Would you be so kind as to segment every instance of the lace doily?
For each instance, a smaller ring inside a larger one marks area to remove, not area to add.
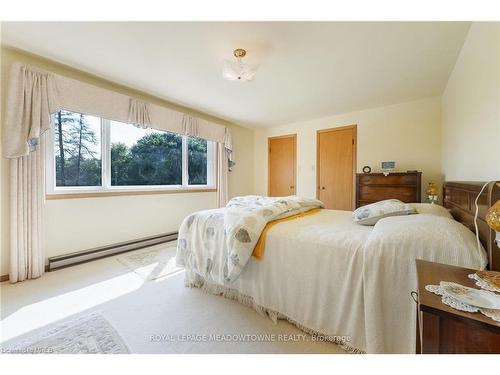
[[[464,303],[446,294],[439,285],[426,285],[425,289],[430,292],[440,296],[443,303],[453,308],[458,310],[472,313],[479,312],[495,321],[500,322],[500,310],[480,308]]]
[[[482,279],[476,274],[469,274],[468,277],[473,280],[476,281],[476,285],[480,287],[485,290],[495,292],[500,293],[500,289],[492,286]]]

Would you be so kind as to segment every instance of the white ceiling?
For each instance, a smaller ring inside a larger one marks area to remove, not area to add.
[[[25,50],[174,102],[247,126],[269,126],[321,117],[442,94],[470,25],[466,22],[150,22],[94,23],[48,22],[42,23],[26,22],[4,23],[2,25],[2,44]],[[221,76],[222,60],[232,58],[232,50],[238,47],[247,48],[246,61],[260,65],[255,80],[249,83],[224,81]]]

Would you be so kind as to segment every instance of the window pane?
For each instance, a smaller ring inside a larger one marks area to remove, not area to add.
[[[182,185],[182,137],[176,134],[149,129],[141,129],[129,124],[111,121],[110,126],[111,158],[111,186],[120,186],[161,185]]]
[[[191,185],[207,185],[207,141],[203,139],[192,137],[188,137],[188,184]]]
[[[56,175],[56,187],[69,186],[101,186],[101,130],[99,118],[78,113],[66,111],[61,111],[53,115],[53,120],[55,131],[55,153]]]

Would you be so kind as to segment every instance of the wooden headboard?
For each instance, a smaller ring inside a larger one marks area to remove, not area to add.
[[[449,209],[454,218],[475,233],[474,219],[475,211],[475,200],[486,182],[446,182],[443,188],[444,206]],[[479,198],[478,202],[479,210],[477,222],[480,240],[483,246],[487,250],[488,256],[488,269],[500,271],[500,251],[495,242],[495,232],[486,224],[485,217],[487,211],[496,201],[500,199],[500,182],[490,182]]]

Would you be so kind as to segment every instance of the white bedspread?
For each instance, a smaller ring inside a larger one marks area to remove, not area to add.
[[[267,234],[266,246],[264,256],[260,261],[252,259],[238,280],[232,286],[245,295],[251,296],[258,305],[280,313],[309,329],[330,336],[348,336],[351,340],[346,344],[361,350],[365,350],[365,335],[362,275],[363,267],[363,247],[373,227],[356,225],[352,221],[352,213],[344,211],[322,210],[315,214],[274,226]]]
[[[374,227],[365,246],[363,284],[364,282],[365,318],[367,341],[367,352],[372,353],[415,353],[416,309],[415,303],[410,297],[410,293],[417,290],[417,281],[415,259],[420,259],[475,269],[482,269],[486,267],[487,259],[484,249],[478,250],[474,234],[463,225],[450,218],[426,214],[421,214],[402,217],[392,217],[381,220]]]
[[[280,197],[275,198],[250,195],[231,199],[224,210],[210,210],[193,213],[184,220],[179,230],[178,241],[177,265],[186,267],[209,279],[220,283],[233,281],[237,279],[246,265],[264,228],[268,222],[296,214],[302,211],[323,207],[323,203],[315,199],[304,198],[296,196]]]
[[[472,232],[451,219],[429,215],[416,215],[383,219],[373,227],[361,226],[353,223],[351,212],[344,211],[322,210],[318,213],[275,225],[267,234],[265,253],[262,260],[249,259],[239,277],[234,282],[227,282],[208,270],[208,265],[186,262],[186,284],[199,286],[199,278],[235,289],[243,295],[251,297],[255,304],[272,311],[278,312],[309,330],[332,336],[349,336],[348,346],[371,353],[412,353],[415,349],[415,321],[416,307],[409,293],[416,289],[415,258],[431,260],[473,268],[484,268],[486,260],[484,252],[479,252]],[[207,260],[223,252],[219,245],[224,238],[224,231],[216,231],[217,235],[212,238],[190,245],[203,247]],[[222,224],[225,208],[198,213]]]

